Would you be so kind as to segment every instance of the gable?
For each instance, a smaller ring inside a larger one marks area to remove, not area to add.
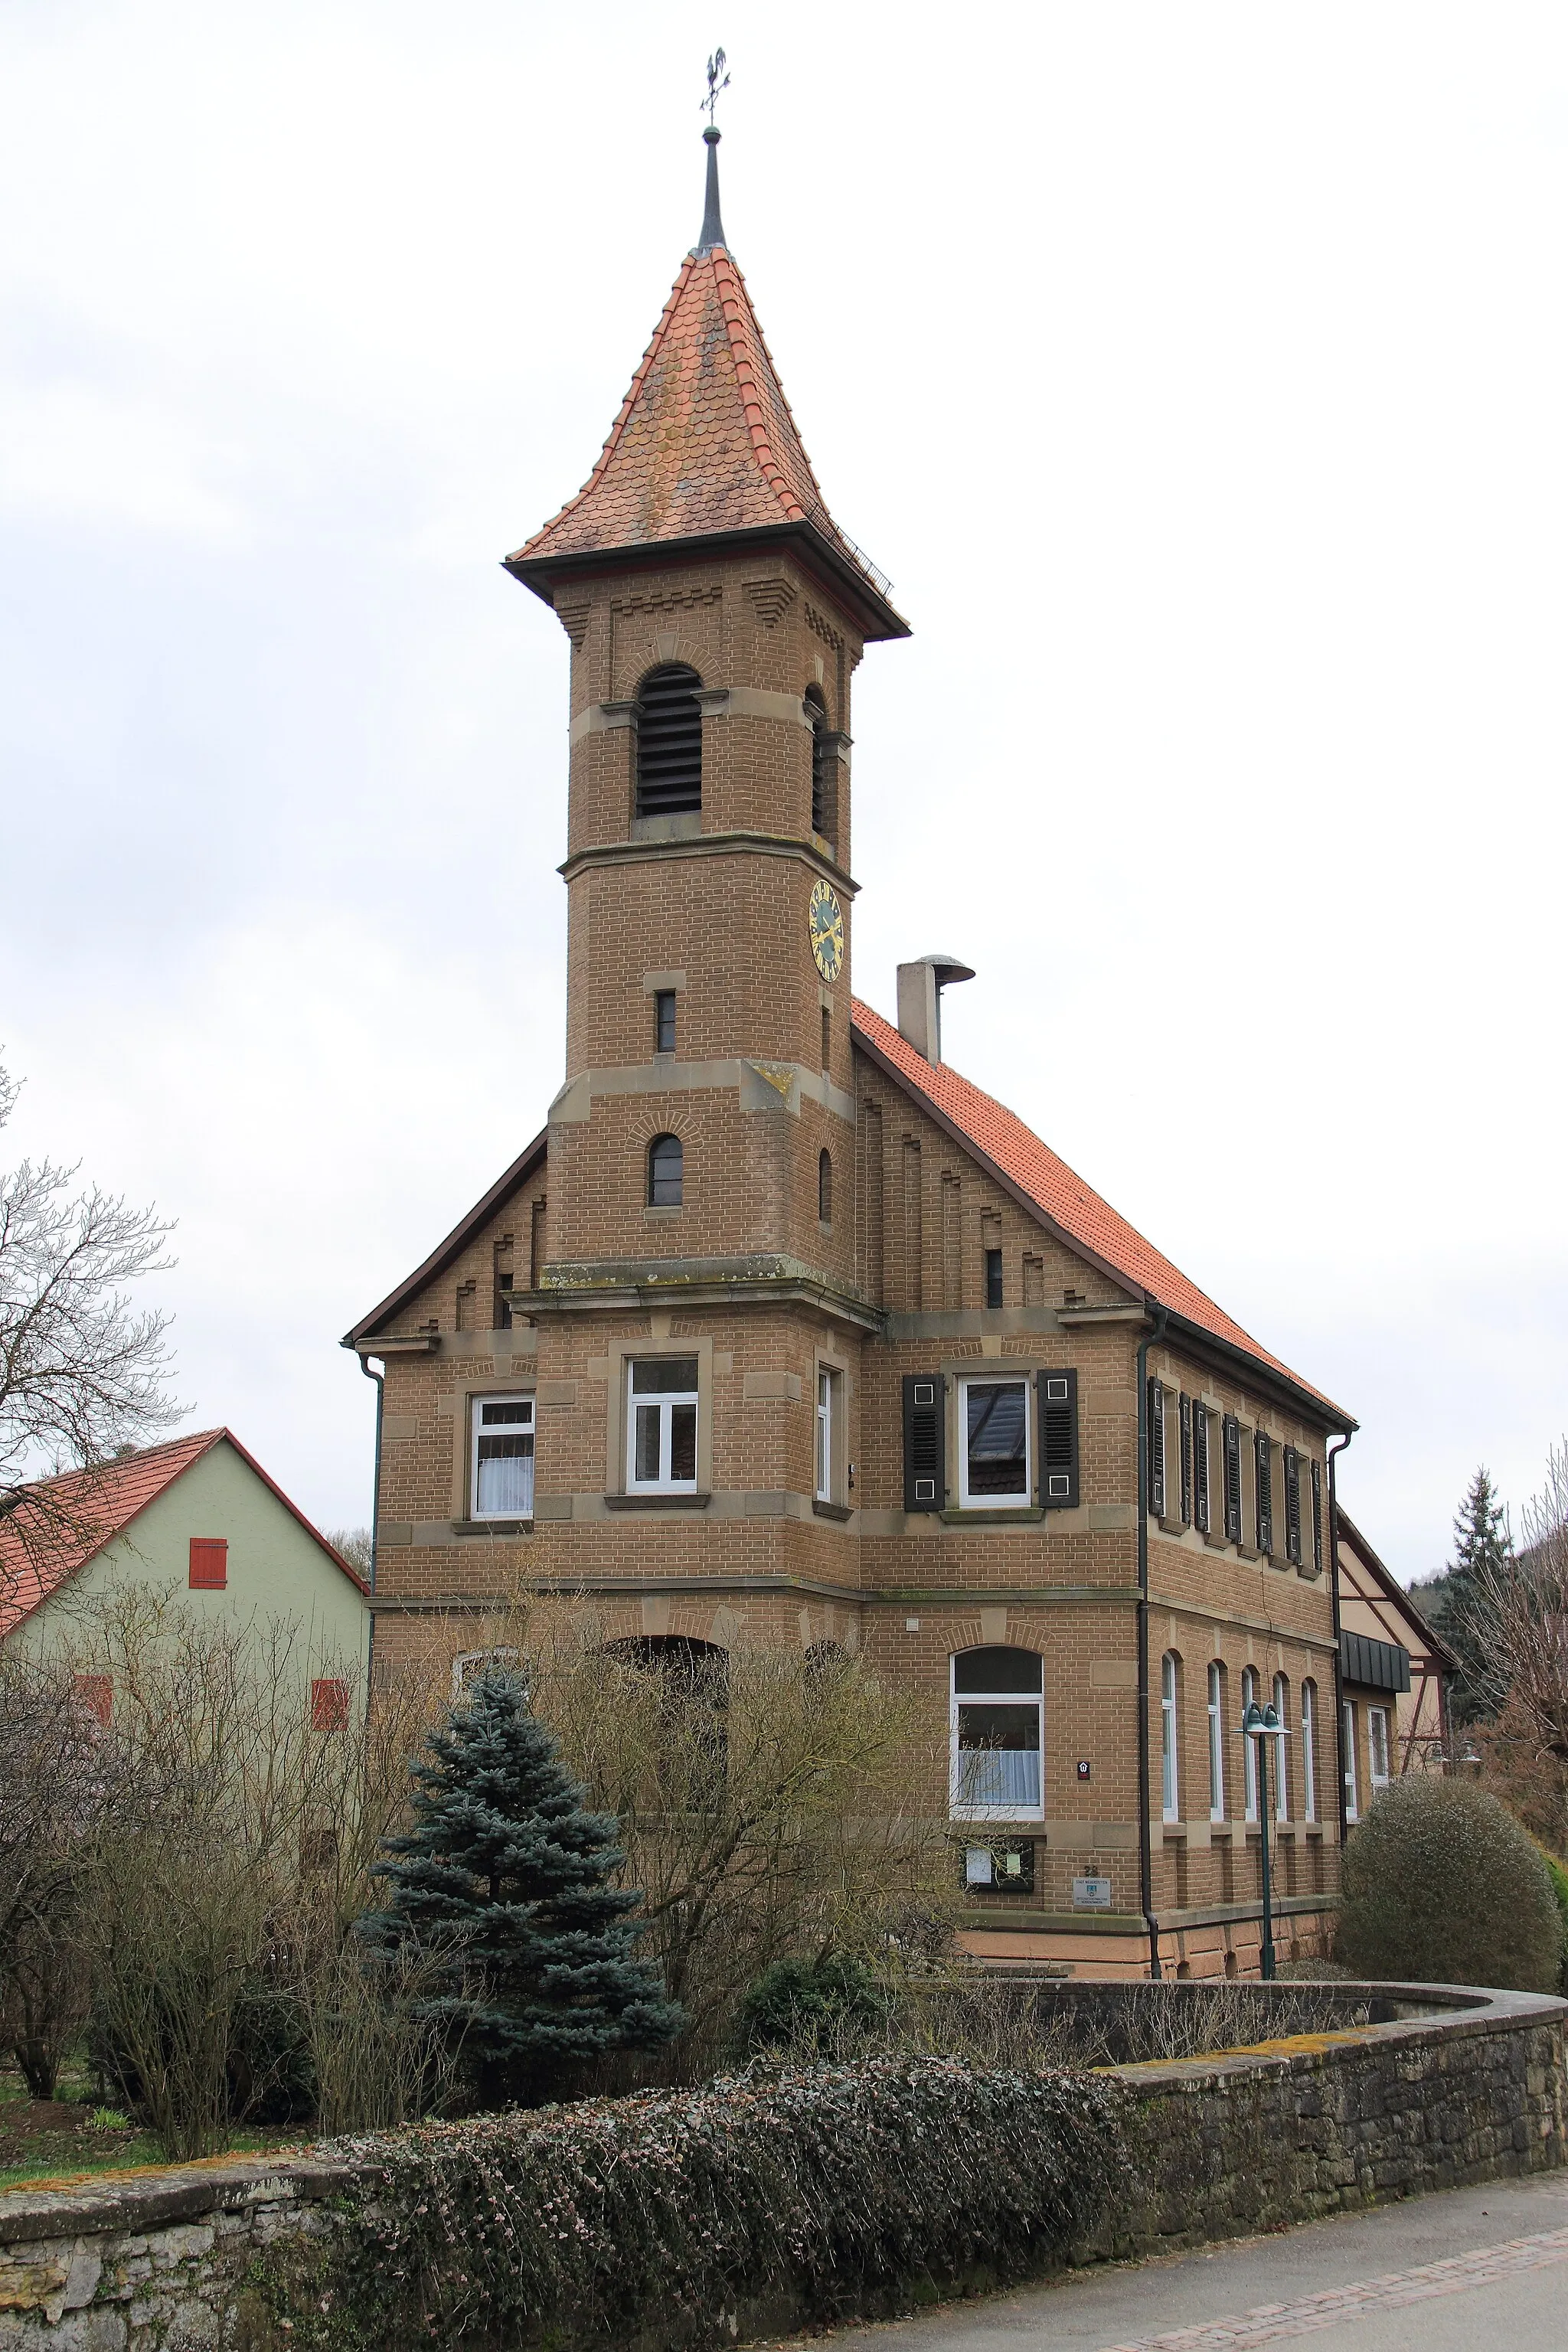
[[[1183,1325],[1229,1353],[1246,1358],[1318,1404],[1331,1425],[1353,1429],[1355,1423],[1259,1344],[1096,1192],[1013,1112],[945,1064],[929,1062],[873,1009],[857,998],[853,1003],[853,1040],[868,1063],[891,1080],[1074,1254],[1134,1298],[1166,1308],[1173,1325]]]
[[[376,1352],[365,1344],[374,1338],[386,1336],[400,1323],[405,1331],[416,1328],[421,1318],[440,1320],[448,1329],[453,1324],[442,1311],[436,1293],[465,1257],[481,1254],[494,1223],[532,1181],[543,1175],[547,1165],[547,1129],[535,1138],[419,1266],[344,1335],[341,1344],[347,1349]],[[460,1280],[479,1279],[477,1266],[462,1270]]]

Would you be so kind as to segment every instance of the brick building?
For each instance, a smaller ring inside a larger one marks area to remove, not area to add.
[[[1291,1734],[1278,1821],[1280,1954],[1317,1949],[1341,1842],[1336,1644],[1329,1534],[1331,1442],[1353,1425],[1203,1295],[1016,1118],[941,1060],[941,993],[967,970],[940,955],[900,967],[897,1025],[852,997],[852,681],[867,646],[909,634],[880,577],[827,512],[719,219],[716,133],[710,131],[706,216],[587,486],[508,563],[557,613],[571,645],[567,1069],[544,1129],[440,1245],[344,1341],[384,1370],[377,1492],[376,1655],[394,1659],[421,1613],[475,1612],[521,1580],[549,1607],[587,1594],[614,1635],[659,1645],[836,1643],[922,1686],[950,1727],[951,1782],[930,1796],[954,1822],[973,1949],[998,1959],[1048,1956],[1093,1970],[1227,1972],[1257,1964],[1259,1831],[1237,1727],[1247,1697],[1275,1698]]]

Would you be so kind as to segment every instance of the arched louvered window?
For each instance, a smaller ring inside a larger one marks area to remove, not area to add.
[[[637,703],[637,785],[636,813],[638,817],[656,817],[700,810],[701,801],[701,715],[696,693],[701,683],[696,671],[684,664],[668,664],[653,669],[642,682]]]
[[[805,689],[805,705],[812,730],[812,783],[811,815],[812,832],[827,839],[834,838],[833,752],[829,738],[828,719],[825,698],[820,688],[814,684]]]
[[[647,1158],[647,1204],[656,1207],[680,1206],[683,1199],[683,1149],[680,1139],[672,1134],[664,1134],[655,1138],[649,1147]]]
[[[830,1154],[825,1148],[820,1153],[818,1186],[819,1197],[819,1220],[826,1224],[831,1223],[833,1205],[833,1173]]]

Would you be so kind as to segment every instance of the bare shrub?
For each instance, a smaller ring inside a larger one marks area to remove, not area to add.
[[[923,1946],[943,1940],[959,1899],[946,1831],[920,1802],[942,1769],[927,1713],[915,1694],[890,1689],[862,1663],[837,1652],[810,1654],[757,1644],[713,1654],[699,1646],[611,1645],[585,1610],[571,1633],[530,1636],[526,1621],[497,1636],[527,1656],[536,1709],[557,1733],[565,1760],[600,1807],[619,1816],[627,1884],[642,1890],[647,1952],[692,2022],[674,2062],[692,2074],[715,2063],[743,1991],[773,1960],[839,1951],[917,1963]]]
[[[1568,1440],[1551,1450],[1544,1486],[1522,1511],[1523,1543],[1488,1561],[1477,1572],[1476,1612],[1487,1636],[1479,1651],[1479,1705],[1489,1720],[1478,1728],[1478,1745],[1490,1782],[1536,1836],[1559,1854],[1568,1850]]]
[[[408,1974],[372,1968],[352,1941],[379,1840],[405,1803],[407,1759],[424,1722],[426,1692],[410,1682],[372,1711],[352,1703],[345,1720],[324,1727],[312,1718],[310,1681],[336,1673],[353,1689],[353,1664],[309,1655],[298,1628],[265,1620],[245,1624],[196,1617],[175,1597],[132,1589],[81,1616],[74,1628],[72,1665],[113,1676],[115,1750],[138,1801],[98,1850],[89,1921],[95,2052],[118,2095],[140,2108],[172,2156],[193,2157],[224,2145],[237,2119],[302,2117],[320,2104],[333,2128],[394,2122],[422,2110],[440,2075],[440,2060],[418,2016],[420,1987]]]

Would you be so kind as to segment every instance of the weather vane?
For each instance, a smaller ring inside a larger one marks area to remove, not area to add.
[[[731,78],[726,68],[727,64],[726,52],[720,47],[709,58],[707,68],[708,94],[700,103],[700,110],[705,109],[710,114],[710,128],[714,127],[714,116],[719,95],[730,86]]]

